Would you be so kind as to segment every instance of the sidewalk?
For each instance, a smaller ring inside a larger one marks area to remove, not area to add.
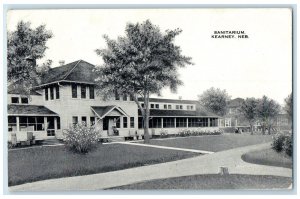
[[[265,149],[269,147],[271,143],[265,143],[263,144],[248,146],[215,153],[177,161],[146,166],[122,170],[104,173],[55,179],[41,181],[10,187],[9,191],[13,192],[18,191],[68,191],[99,190],[149,180],[182,176],[202,174],[214,174],[219,172],[220,166],[228,167],[229,173],[242,174],[265,175],[272,175],[277,176],[292,177],[292,170],[287,168],[268,166],[252,164],[242,161],[241,156],[243,154],[253,150]]]

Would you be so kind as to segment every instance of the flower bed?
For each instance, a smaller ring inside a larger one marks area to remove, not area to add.
[[[174,134],[170,134],[169,135],[168,130],[165,129],[161,130],[159,135],[152,135],[152,138],[162,138],[179,137],[197,136],[210,135],[220,135],[224,132],[220,130],[204,130],[200,128],[198,129],[180,129],[179,132],[178,132]]]

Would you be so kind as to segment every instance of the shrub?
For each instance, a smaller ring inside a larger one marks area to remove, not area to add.
[[[285,152],[288,156],[292,156],[292,148],[293,148],[292,144],[293,140],[292,142],[292,136],[290,135],[291,136],[286,136],[286,138],[283,143],[283,147],[282,147]]]
[[[84,124],[75,124],[64,133],[66,145],[70,148],[76,152],[81,153],[87,153],[97,146],[98,142],[99,139],[100,141],[100,133],[95,130],[94,126],[90,127],[88,127]]]
[[[160,137],[163,138],[167,138],[168,136],[168,131],[166,130],[161,130],[160,133]]]
[[[280,152],[283,150],[283,145],[285,140],[287,136],[287,135],[280,133],[278,134],[277,135],[273,137],[272,147],[275,151]]]

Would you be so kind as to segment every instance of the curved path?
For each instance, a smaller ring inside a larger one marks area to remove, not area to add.
[[[292,177],[292,169],[286,168],[260,165],[252,164],[245,162],[241,159],[241,155],[253,150],[270,148],[270,143],[263,143],[265,144],[254,145],[218,152],[211,154],[196,157],[170,162],[133,168],[110,172],[89,175],[46,180],[9,187],[9,191],[13,192],[16,191],[66,191],[99,190],[119,186],[150,180],[200,174],[214,174],[219,173],[219,167],[228,167],[229,173],[242,174],[265,175],[272,175],[277,176]]]

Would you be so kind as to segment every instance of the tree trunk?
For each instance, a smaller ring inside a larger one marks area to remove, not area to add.
[[[144,115],[144,142],[145,144],[149,144],[150,143],[149,126],[149,117],[150,113],[149,108],[149,95],[150,94],[146,93],[144,99],[145,110]]]

